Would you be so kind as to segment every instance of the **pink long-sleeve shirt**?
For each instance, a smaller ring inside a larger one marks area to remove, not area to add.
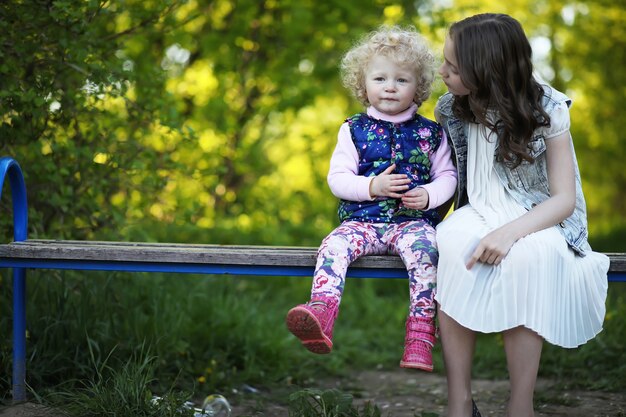
[[[372,201],[369,191],[370,182],[375,178],[358,175],[359,157],[351,136],[350,129],[347,123],[343,123],[339,130],[337,143],[331,158],[327,180],[332,193],[338,198],[350,201]],[[444,135],[438,150],[431,155],[431,182],[420,186],[428,192],[429,198],[429,205],[426,209],[433,209],[443,204],[451,198],[455,191],[457,183],[457,173],[451,158],[451,151],[444,131]],[[395,123],[399,123],[409,120],[417,110],[417,105],[414,104],[406,110],[396,115],[390,115],[380,112],[373,107],[368,107],[367,113],[370,117]]]

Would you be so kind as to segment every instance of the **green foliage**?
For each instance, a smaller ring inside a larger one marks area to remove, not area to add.
[[[626,121],[618,115],[624,96],[625,11],[616,4],[600,0],[586,2],[517,0],[497,4],[487,1],[456,0],[449,8],[432,1],[341,2],[224,0],[16,1],[0,3],[0,153],[16,158],[24,170],[28,190],[30,237],[316,246],[337,222],[337,203],[325,184],[328,163],[341,121],[362,108],[340,85],[337,64],[354,39],[382,23],[415,24],[439,51],[448,25],[454,20],[479,11],[503,11],[519,17],[531,39],[547,40],[551,48],[538,59],[541,74],[573,97],[572,128],[588,203],[592,245],[602,251],[625,251],[624,148],[619,140]],[[402,348],[407,283],[395,280],[350,281],[335,337],[336,352],[324,359],[307,354],[282,326],[285,311],[308,296],[310,280],[138,275],[42,271],[29,273],[28,316],[28,380],[35,392],[53,391],[59,386],[86,404],[85,389],[126,390],[130,402],[140,403],[145,389],[159,393],[227,391],[242,384],[304,386],[319,373],[338,375],[360,367],[395,367]],[[541,369],[546,377],[567,377],[588,388],[623,390],[626,303],[621,284],[610,285],[606,330],[583,347],[567,351],[546,347]],[[506,378],[501,339],[487,335],[478,339],[476,375]],[[0,275],[0,330],[10,335],[11,287],[7,270]],[[10,338],[0,340],[0,393],[9,396]],[[0,204],[0,229],[5,241],[11,239],[11,204],[6,192]],[[429,118],[442,85],[437,83],[432,99],[421,110]],[[439,345],[435,350],[436,369],[442,369]],[[122,386],[125,376],[137,380],[137,385]]]
[[[624,27],[626,11],[621,5],[595,0],[579,5],[575,3],[568,5],[569,12],[574,12],[574,18],[562,22],[562,30],[555,33],[555,43],[558,49],[558,57],[555,70],[560,80],[575,93],[575,101],[572,110],[572,119],[581,121],[573,124],[572,133],[577,140],[581,163],[581,171],[586,182],[586,193],[591,196],[589,203],[590,216],[601,236],[626,228],[623,213],[626,208],[626,199],[622,190],[626,189],[626,174],[620,161],[626,156],[621,134],[626,128],[626,120],[619,116],[622,102],[625,96],[626,71],[613,69],[621,68],[626,57],[626,31]]]
[[[0,133],[2,154],[14,157],[24,169],[28,189],[30,229],[31,236],[53,234],[58,237],[91,237],[95,230],[114,228],[123,223],[126,215],[123,205],[113,203],[131,193],[149,193],[163,184],[163,178],[145,175],[146,170],[155,172],[169,161],[169,155],[138,140],[168,121],[168,115],[161,110],[170,107],[167,95],[160,93],[147,98],[141,92],[158,91],[165,79],[165,72],[150,67],[138,72],[124,69],[133,62],[126,55],[124,47],[130,38],[152,37],[159,32],[178,3],[167,1],[156,3],[154,8],[146,7],[144,2],[127,2],[117,7],[115,3],[93,1],[17,2],[3,2],[0,6],[0,39],[3,46],[0,73]],[[3,236],[9,236],[10,218],[2,217]],[[3,212],[9,211],[6,199],[2,207]]]
[[[413,24],[433,40],[433,49],[439,50],[447,24],[466,15],[487,10],[509,12],[521,20],[531,39],[545,40],[552,47],[537,56],[538,68],[544,77],[573,96],[572,125],[589,204],[591,236],[600,239],[623,225],[623,170],[619,167],[621,118],[611,116],[623,98],[624,71],[619,71],[624,32],[614,29],[605,37],[606,27],[617,28],[626,18],[624,10],[597,1],[584,3],[518,0],[502,5],[458,0],[453,7],[435,6],[429,2],[384,1],[355,5],[337,2],[158,0],[149,3],[133,0],[122,3],[95,1],[15,2],[0,4],[0,40],[5,47],[0,53],[0,133],[2,154],[14,156],[25,170],[29,197],[30,236],[129,239],[139,231],[149,240],[163,239],[162,227],[169,231],[165,239],[180,241],[192,236],[219,243],[275,243],[304,242],[315,246],[336,223],[336,203],[324,180],[338,127],[345,117],[361,109],[340,84],[337,67],[340,57],[357,37],[383,23]],[[424,104],[423,113],[431,117],[435,97],[444,91],[438,83],[432,100]],[[10,218],[1,217],[0,228],[9,240]],[[10,211],[6,199],[0,209]]]
[[[357,35],[377,25],[388,6],[387,2],[351,7],[341,4],[305,2],[157,1],[146,6],[145,1],[107,2],[43,2],[0,5],[0,41],[10,47],[0,71],[2,153],[15,157],[25,170],[29,192],[31,236],[90,238],[113,235],[124,239],[129,228],[143,228],[152,221],[178,226],[191,223],[213,239],[220,235],[212,229],[225,221],[227,228],[244,233],[265,233],[264,240],[274,234],[265,232],[286,223],[297,227],[286,235],[289,240],[315,235],[315,245],[334,222],[334,202],[325,184],[325,173],[336,130],[348,111],[344,92],[337,80],[337,59]],[[10,221],[4,217],[2,227],[8,239]]]

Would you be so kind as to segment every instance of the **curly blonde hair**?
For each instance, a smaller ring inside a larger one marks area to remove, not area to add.
[[[345,54],[340,65],[341,75],[343,84],[364,106],[369,106],[365,84],[365,73],[372,58],[376,56],[383,56],[398,64],[411,68],[414,72],[417,82],[417,90],[413,101],[419,106],[430,96],[435,74],[435,58],[425,39],[413,27],[381,26],[375,31],[369,33],[359,40],[356,45]]]

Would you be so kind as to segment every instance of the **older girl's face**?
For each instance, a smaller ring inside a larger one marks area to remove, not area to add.
[[[444,44],[443,55],[444,53],[444,61],[438,71],[451,94],[459,96],[467,95],[471,92],[462,82],[459,71],[453,42],[448,35]]]

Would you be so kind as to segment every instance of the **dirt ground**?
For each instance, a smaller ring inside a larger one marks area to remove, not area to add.
[[[391,371],[367,371],[356,374],[350,379],[317,381],[313,386],[320,389],[336,388],[354,395],[354,404],[360,408],[367,402],[377,405],[382,412],[382,417],[413,417],[445,415],[445,379],[442,375],[399,369]],[[626,393],[616,393],[581,391],[563,391],[558,389],[555,381],[539,380],[536,392],[536,417],[626,417]],[[261,390],[257,393],[240,396],[234,403],[232,417],[254,416],[277,417],[289,417],[287,404],[275,399],[281,395]],[[483,416],[504,416],[508,387],[507,381],[474,380],[473,385],[474,397]],[[0,409],[0,417],[64,417],[61,413],[50,410],[33,403],[26,403]]]

